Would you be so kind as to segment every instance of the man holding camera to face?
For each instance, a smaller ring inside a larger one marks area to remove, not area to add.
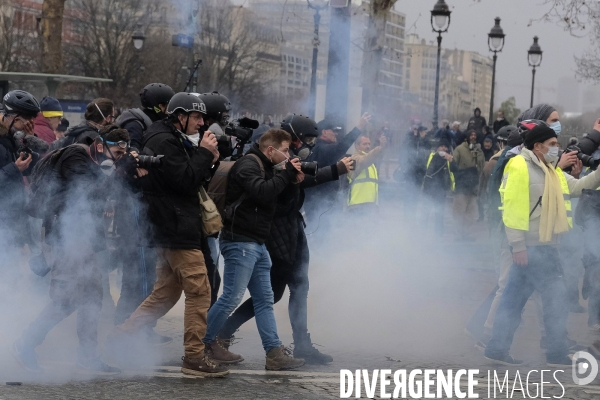
[[[309,364],[326,364],[332,362],[332,357],[320,352],[313,346],[307,325],[307,301],[309,286],[308,274],[309,264],[309,252],[305,229],[304,219],[301,213],[304,201],[304,189],[336,180],[351,168],[351,158],[345,158],[335,164],[319,168],[313,163],[301,163],[301,169],[305,174],[303,181],[297,185],[288,185],[277,199],[277,206],[266,244],[273,265],[270,272],[271,286],[273,290],[275,304],[281,299],[287,286],[291,290],[288,310],[294,338],[294,357],[302,358]],[[235,332],[242,325],[255,316],[254,301],[251,297],[241,305],[227,320],[218,334],[215,358],[232,362],[241,361],[241,357],[233,358],[233,353],[226,351],[231,343]],[[282,122],[282,129],[289,133],[292,139],[291,151],[302,148],[307,138],[316,134],[317,124],[310,118],[300,115],[290,115]]]
[[[224,260],[223,293],[208,313],[208,329],[203,340],[214,359],[224,363],[235,363],[243,360],[240,356],[228,352],[217,341],[217,335],[230,314],[240,303],[247,287],[254,300],[254,308],[258,330],[266,353],[266,368],[275,370],[296,368],[304,365],[304,360],[290,357],[279,339],[273,309],[273,292],[270,281],[271,259],[264,243],[268,238],[277,205],[277,198],[287,187],[301,183],[304,178],[299,159],[290,159],[289,149],[292,140],[288,133],[279,129],[270,129],[261,138],[259,144],[253,146],[247,154],[236,162],[229,172],[223,230],[220,239],[220,247]]]
[[[156,249],[158,258],[156,283],[151,294],[115,332],[115,338],[136,333],[151,326],[177,303],[183,290],[185,297],[184,337],[185,354],[183,358],[182,373],[191,375],[207,377],[225,376],[229,370],[211,362],[205,351],[202,339],[206,331],[206,317],[210,302],[210,286],[202,248],[203,238],[199,189],[210,180],[218,164],[217,142],[213,134],[208,132],[201,137],[199,131],[204,124],[203,117],[206,111],[204,103],[195,95],[182,92],[172,96],[167,108],[168,118],[152,124],[143,137],[144,154],[165,155],[161,160],[161,167],[151,171],[142,183],[144,200],[148,207],[148,216],[152,226],[151,243]]]

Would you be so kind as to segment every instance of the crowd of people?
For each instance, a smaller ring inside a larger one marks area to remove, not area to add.
[[[77,310],[78,368],[112,375],[120,370],[103,362],[98,352],[98,327],[107,263],[122,268],[122,282],[109,343],[124,348],[140,340],[156,345],[173,340],[154,331],[156,323],[185,295],[183,374],[218,378],[229,373],[227,365],[243,362],[243,356],[230,351],[237,329],[254,317],[266,356],[265,367],[269,370],[297,369],[305,364],[329,364],[334,359],[314,347],[308,326],[309,258],[306,223],[327,226],[325,213],[342,203],[348,215],[375,216],[379,207],[381,166],[390,160],[388,123],[379,130],[369,130],[371,116],[366,112],[348,134],[340,123],[329,118],[319,122],[300,114],[290,114],[278,125],[269,117],[261,124],[247,117],[231,122],[231,102],[220,93],[175,93],[167,84],[151,83],[140,91],[140,107],[119,112],[110,99],[98,98],[87,104],[83,122],[66,130],[60,101],[46,96],[40,103],[30,93],[15,89],[4,96],[0,113],[0,181],[4,190],[0,198],[0,239],[7,250],[2,259],[4,275],[27,245],[31,270],[42,277],[50,273],[50,295],[46,306],[12,345],[13,355],[28,372],[41,373],[35,350],[58,323]],[[414,217],[425,228],[433,218],[435,234],[443,236],[451,199],[456,242],[474,241],[473,223],[486,220],[498,267],[498,284],[470,321],[467,330],[488,359],[513,366],[521,363],[508,354],[525,302],[536,290],[543,305],[544,343],[549,365],[569,366],[568,351],[575,346],[567,335],[567,319],[574,286],[566,283],[560,261],[558,237],[573,229],[571,198],[600,187],[595,161],[585,159],[600,160],[600,119],[586,139],[591,145],[559,153],[557,138],[561,130],[559,112],[544,103],[522,113],[513,126],[500,113],[490,128],[478,107],[463,133],[460,122],[443,121],[440,129],[428,130],[415,118],[400,147],[399,164],[394,176],[401,184],[408,222]],[[600,256],[592,242],[586,243],[584,295],[590,298],[590,327],[600,330]],[[273,307],[282,297],[287,286],[290,292],[289,313],[294,345],[292,352],[279,339]],[[223,277],[218,272],[219,257],[224,258]],[[108,249],[112,252],[108,261],[98,255]],[[576,302],[579,306],[579,288],[575,284]],[[592,345],[600,356],[600,342]],[[247,289],[251,297],[242,303]]]

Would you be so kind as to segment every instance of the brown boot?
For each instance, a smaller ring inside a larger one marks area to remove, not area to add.
[[[217,338],[216,340],[209,344],[205,344],[205,350],[209,358],[214,361],[221,364],[236,364],[243,361],[244,359],[241,355],[233,353],[226,349],[230,346],[224,347],[226,346],[223,341]]]
[[[195,359],[188,358],[187,356],[182,357],[182,366],[181,370],[183,374],[204,377],[222,377],[229,374],[229,370],[221,365],[215,363],[209,359],[207,355],[205,355],[201,358]]]
[[[287,370],[299,368],[305,364],[305,360],[300,358],[294,358],[291,356],[291,352],[282,345],[280,347],[274,348],[269,351],[266,356],[266,362],[265,369],[270,370]]]

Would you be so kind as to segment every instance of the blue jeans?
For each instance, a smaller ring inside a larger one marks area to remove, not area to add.
[[[240,303],[247,287],[252,297],[257,327],[262,340],[263,348],[267,352],[274,348],[281,346],[281,342],[278,337],[276,323],[273,310],[274,297],[270,279],[271,260],[265,245],[252,242],[234,242],[226,240],[220,240],[220,246],[224,261],[223,293],[209,311],[207,321],[208,325],[206,335],[203,340],[206,344],[213,342],[229,316]]]
[[[533,246],[527,248],[528,266],[520,266],[513,264],[510,271],[507,284],[502,295],[495,319],[492,336],[486,347],[485,354],[489,357],[502,357],[507,355],[510,349],[515,331],[520,326],[522,309],[535,289],[540,293],[543,306],[543,318],[546,336],[548,341],[547,358],[554,360],[566,357],[568,353],[567,342],[567,328],[568,309],[565,285],[562,276],[562,268],[557,249],[550,246]]]

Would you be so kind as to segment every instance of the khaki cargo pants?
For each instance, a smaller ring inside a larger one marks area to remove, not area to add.
[[[182,291],[185,295],[184,338],[185,355],[190,358],[201,358],[204,354],[204,345],[201,339],[205,336],[207,324],[207,313],[210,306],[211,292],[203,254],[200,250],[192,250],[157,248],[157,279],[152,292],[130,317],[120,327],[126,332],[134,333],[144,327],[151,325],[168,312],[180,299]]]

